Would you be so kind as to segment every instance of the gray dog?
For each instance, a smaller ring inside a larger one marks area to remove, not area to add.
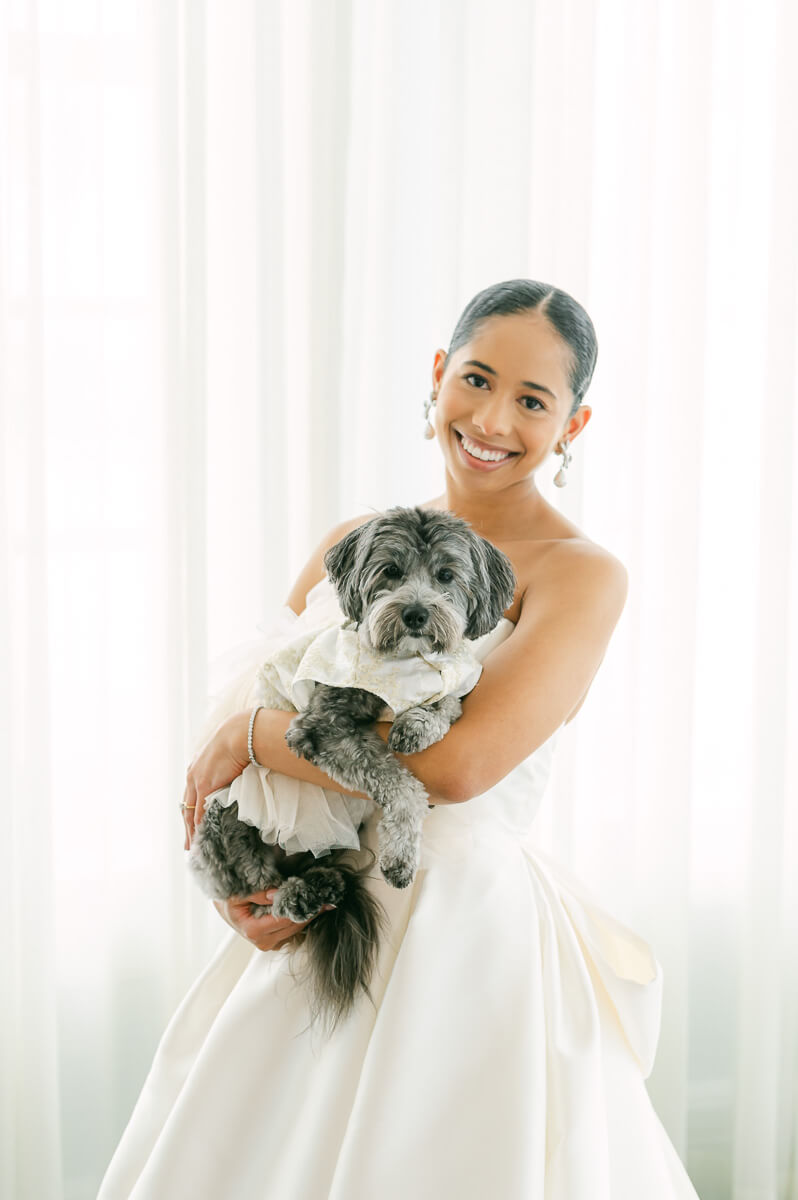
[[[462,713],[460,698],[474,685],[481,669],[465,644],[492,631],[513,599],[515,578],[508,558],[452,513],[396,507],[353,530],[325,554],[324,564],[348,623],[325,631],[302,662],[312,663],[286,694],[277,660],[264,664],[258,674],[258,698],[272,708],[302,708],[287,730],[287,745],[354,793],[365,793],[383,810],[378,829],[380,869],[388,883],[400,889],[411,883],[417,870],[428,797],[422,784],[392,753],[414,754],[440,740]],[[304,930],[312,1015],[332,1028],[347,1014],[360,991],[367,992],[385,913],[364,884],[365,868],[356,868],[340,850],[319,862],[312,854],[286,855],[279,846],[263,843],[259,831],[237,820],[237,805],[210,804],[198,829],[189,861],[205,890],[218,899],[278,887],[271,912],[296,922],[306,922],[330,903],[336,907]],[[387,712],[393,719],[387,745],[373,727]],[[255,915],[270,911],[266,906],[252,906]]]

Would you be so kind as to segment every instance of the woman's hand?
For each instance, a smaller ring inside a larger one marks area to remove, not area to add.
[[[248,764],[247,740],[249,713],[235,713],[221,724],[188,766],[182,811],[186,830],[184,849],[189,850],[196,828],[201,820],[207,796],[231,783]]]
[[[289,920],[268,915],[257,917],[251,915],[251,904],[272,904],[275,893],[275,888],[245,897],[233,897],[225,901],[213,901],[214,905],[222,917],[236,932],[262,951],[267,951],[277,949],[303,929],[310,921],[299,924],[293,923]],[[321,912],[328,911],[335,906],[326,905]],[[310,920],[320,919],[320,914]]]

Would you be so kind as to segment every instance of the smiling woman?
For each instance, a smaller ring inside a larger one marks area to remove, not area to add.
[[[480,293],[463,313],[448,351],[436,350],[432,367],[434,426],[444,460],[445,491],[414,509],[412,556],[378,538],[361,517],[333,528],[310,559],[287,598],[292,623],[370,624],[374,609],[398,586],[411,616],[422,586],[456,590],[460,583],[438,544],[424,534],[436,509],[458,514],[508,558],[517,584],[496,624],[472,642],[482,670],[450,729],[426,749],[396,755],[436,805],[424,822],[421,866],[411,886],[391,886],[374,870],[366,883],[388,916],[372,986],[328,1039],[314,1037],[303,975],[303,928],[249,907],[273,902],[274,890],[217,903],[235,932],[194,986],[165,1035],[137,1107],[104,1182],[100,1200],[155,1200],[174,1194],[249,1200],[256,1180],[263,1194],[322,1200],[404,1200],[408,1195],[513,1200],[545,1195],[553,1200],[694,1200],[695,1192],[647,1097],[644,1081],[654,1062],[660,1020],[661,970],[652,950],[531,844],[529,835],[550,771],[557,732],[581,707],[627,596],[625,568],[546,503],[534,478],[551,453],[581,434],[591,415],[583,400],[597,354],[592,323],[575,300],[546,285],[515,279]],[[187,772],[185,819],[190,842],[207,796],[240,775],[251,755],[262,771],[288,777],[298,804],[315,805],[347,789],[287,748],[284,736],[294,714],[251,707],[257,660],[210,723],[215,730]],[[379,807],[360,831],[365,852],[378,851]],[[360,548],[373,544],[376,558],[363,562]],[[487,586],[474,611],[490,604]],[[350,554],[352,570],[333,571]]]

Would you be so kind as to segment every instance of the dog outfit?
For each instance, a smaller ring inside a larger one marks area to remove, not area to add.
[[[287,709],[304,710],[317,683],[363,688],[382,698],[386,705],[379,719],[389,721],[412,706],[450,695],[463,696],[475,686],[483,667],[466,642],[451,653],[425,651],[401,657],[382,655],[375,651],[342,612],[331,587],[298,615],[285,605],[279,616],[280,643],[263,650],[267,660],[260,665],[250,697],[242,707],[265,699],[272,708],[276,692]],[[307,789],[314,786],[251,763],[230,785],[211,794],[206,800],[227,807],[237,802],[239,819],[259,829],[264,842],[279,844],[288,854],[306,850],[321,858],[336,848],[360,848],[358,829],[374,807],[372,800],[316,787],[310,803]]]
[[[551,770],[556,734],[487,791],[465,803],[437,805],[425,820],[420,869],[411,887],[394,890],[374,871],[369,883],[389,917],[370,992],[328,1041],[313,1035],[301,975],[302,946],[263,953],[231,930],[172,1018],[97,1200],[154,1200],[191,1195],[192,1200],[436,1200],[440,1198],[522,1200],[697,1200],[694,1189],[649,1099],[644,1081],[652,1068],[660,1024],[662,971],[648,943],[607,913],[571,874],[539,849],[533,826]],[[325,628],[335,597],[326,578],[308,593],[306,621]],[[513,624],[504,617],[492,632],[471,645],[480,661],[512,634]],[[304,804],[338,795],[292,780]],[[375,851],[380,810],[372,812],[361,835],[365,845]],[[254,658],[249,687],[264,657]]]
[[[343,618],[322,631],[302,632],[268,661],[258,673],[299,711],[305,709],[317,682],[339,687],[361,688],[382,698],[386,706],[379,719],[389,721],[413,706],[438,700],[447,695],[463,696],[474,687],[482,671],[481,664],[464,642],[452,653],[421,651],[401,657],[383,654],[373,649],[352,622],[342,623]]]

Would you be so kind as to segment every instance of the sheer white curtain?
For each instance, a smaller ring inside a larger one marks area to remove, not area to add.
[[[186,764],[220,655],[252,635],[325,529],[349,513],[427,498],[440,489],[437,449],[420,438],[432,360],[471,294],[497,279],[525,276],[557,282],[587,304],[602,344],[591,400],[595,411],[557,504],[630,568],[630,600],[588,702],[561,742],[557,773],[538,825],[539,840],[653,943],[665,969],[663,1033],[649,1091],[704,1200],[795,1200],[798,1196],[798,828],[795,731],[798,726],[798,433],[795,422],[798,93],[793,72],[798,16],[790,0],[566,0],[404,1],[2,0],[0,70],[0,729],[3,994],[1,1194],[14,1197],[92,1197],[171,1010],[225,928],[185,878],[178,807]]]

